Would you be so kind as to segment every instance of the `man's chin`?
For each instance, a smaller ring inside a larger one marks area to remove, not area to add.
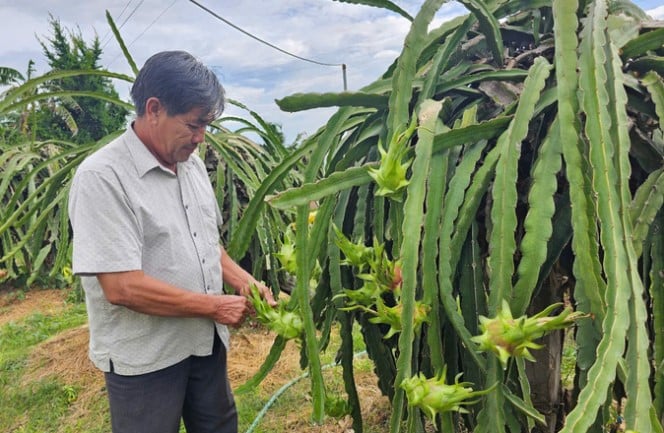
[[[192,154],[196,151],[197,147],[198,146],[186,146],[179,152],[178,153],[178,162],[183,162],[187,161]]]

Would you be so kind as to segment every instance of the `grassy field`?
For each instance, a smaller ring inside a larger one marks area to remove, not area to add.
[[[88,330],[84,305],[74,300],[74,293],[68,290],[35,290],[27,292],[0,292],[0,412],[0,431],[28,433],[95,433],[110,432],[107,402],[102,374],[92,366],[87,357]],[[281,359],[260,386],[245,394],[236,396],[240,418],[240,432],[269,433],[293,432],[316,433],[331,432],[352,433],[352,422],[348,416],[338,418],[328,417],[323,425],[313,425],[310,420],[309,381],[299,366],[299,348],[290,341]],[[250,323],[234,333],[229,359],[229,376],[234,388],[241,385],[256,372],[269,352],[274,337],[256,324]],[[372,362],[364,357],[357,357],[355,372],[365,420],[364,431],[368,433],[385,432],[389,415],[389,403],[377,389]],[[323,356],[325,381],[329,394],[344,397],[341,369],[333,364],[335,349],[333,343]]]

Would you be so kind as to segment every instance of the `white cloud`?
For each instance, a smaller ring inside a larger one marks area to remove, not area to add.
[[[649,16],[656,20],[664,20],[664,5],[663,5],[647,11],[646,12]]]

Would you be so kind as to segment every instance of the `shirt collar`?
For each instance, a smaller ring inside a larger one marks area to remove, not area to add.
[[[175,176],[175,173],[161,165],[153,154],[148,149],[136,134],[133,128],[133,122],[126,132],[126,138],[125,142],[133,162],[136,168],[139,177],[142,177],[153,169],[159,169],[165,173]]]

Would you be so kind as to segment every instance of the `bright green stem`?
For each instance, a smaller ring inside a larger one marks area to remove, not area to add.
[[[547,245],[553,231],[552,221],[555,211],[554,196],[558,186],[556,176],[561,167],[561,144],[559,138],[559,121],[554,121],[547,137],[539,149],[539,154],[534,167],[532,177],[532,185],[528,196],[529,208],[524,224],[526,232],[520,244],[522,255],[518,268],[519,279],[515,285],[512,303],[512,310],[517,318],[525,314],[533,292],[536,286],[541,268],[547,257]]]
[[[624,227],[620,215],[628,210],[620,208],[621,199],[615,184],[617,177],[612,142],[609,137],[611,121],[607,106],[609,99],[606,88],[607,82],[604,51],[606,22],[606,3],[600,0],[591,5],[591,9],[583,34],[580,67],[581,71],[582,107],[586,115],[585,133],[589,141],[590,159],[592,165],[593,187],[597,195],[597,212],[600,223],[601,240],[604,251],[604,271],[607,276],[606,300],[607,310],[602,324],[603,336],[597,348],[597,359],[588,372],[588,383],[580,392],[577,405],[567,418],[562,433],[583,433],[595,422],[593,416],[605,402],[608,388],[615,378],[617,365],[625,346],[625,338],[630,319],[628,307],[631,289],[631,283],[625,271],[629,266],[624,236]]]
[[[616,146],[616,161],[617,183],[620,200],[620,209],[623,244],[627,260],[627,272],[631,289],[631,297],[629,301],[630,317],[630,325],[627,337],[628,347],[626,358],[629,371],[625,385],[628,398],[625,407],[625,420],[628,428],[644,433],[652,433],[652,428],[649,413],[652,403],[651,391],[649,382],[651,367],[648,353],[650,344],[647,326],[648,312],[644,301],[645,289],[639,273],[639,259],[641,248],[636,252],[634,247],[631,216],[629,212],[632,200],[630,188],[631,167],[629,157],[631,142],[629,134],[629,121],[626,108],[628,104],[622,67],[617,48],[612,40],[604,47],[607,58],[608,93],[611,102],[608,106],[611,119],[611,142]]]
[[[415,331],[413,322],[416,299],[417,275],[420,243],[424,218],[424,206],[427,180],[431,160],[433,140],[435,127],[442,104],[432,100],[428,100],[421,104],[418,115],[420,126],[418,132],[418,141],[413,169],[413,174],[407,192],[407,196],[404,206],[404,218],[402,227],[403,241],[401,247],[400,256],[402,260],[402,276],[403,280],[401,293],[402,313],[401,321],[402,329],[399,338],[399,356],[397,360],[397,374],[395,380],[395,392],[392,403],[391,432],[396,433],[400,430],[400,425],[403,414],[405,395],[404,390],[398,385],[405,379],[412,376],[412,363],[413,343],[415,339]]]
[[[664,421],[664,236],[661,235],[664,228],[664,211],[660,211],[659,215],[653,228],[652,245],[651,243],[650,254],[651,263],[650,270],[650,295],[652,299],[653,322],[654,346],[654,354],[653,358],[655,369],[654,405],[659,419]]]
[[[444,196],[449,158],[449,151],[433,155],[431,165],[431,171],[428,184],[426,212],[422,246],[422,268],[428,270],[436,269],[436,262],[439,254],[438,243],[440,231],[440,219],[444,201],[440,198]],[[424,272],[422,277],[423,291],[423,302],[432,307],[430,320],[428,327],[427,338],[431,359],[432,368],[436,372],[442,371],[444,364],[441,332],[442,328],[442,321],[440,315],[440,308],[439,287],[435,272]]]
[[[587,371],[595,360],[596,347],[600,339],[600,325],[605,315],[605,306],[603,300],[606,285],[602,277],[594,210],[591,198],[593,194],[587,174],[590,170],[585,155],[583,154],[578,117],[577,47],[578,43],[577,34],[578,21],[577,16],[578,2],[574,0],[569,1],[555,0],[553,4],[555,47],[555,66],[557,82],[559,129],[571,204],[572,225],[574,232],[571,245],[574,253],[573,273],[576,281],[574,293],[578,310],[594,314],[595,321],[581,321],[576,335],[578,350],[577,356],[578,382],[582,388],[586,381]]]
[[[314,258],[307,254],[297,254],[297,286],[293,294],[297,300],[304,324],[305,336],[304,342],[309,364],[309,371],[311,379],[312,404],[313,408],[312,417],[313,422],[321,424],[324,419],[325,389],[321,369],[318,344],[312,310],[310,306],[309,283]],[[308,238],[308,220],[309,210],[308,206],[300,206],[297,211],[296,228],[296,251],[309,251]]]
[[[529,123],[534,113],[535,107],[552,67],[544,57],[538,57],[529,70],[514,118],[507,129],[500,137],[496,146],[501,153],[496,167],[496,172],[493,189],[493,204],[491,210],[491,216],[492,228],[490,238],[490,255],[488,261],[490,281],[490,291],[489,314],[494,315],[499,309],[503,299],[510,299],[512,295],[512,280],[514,272],[514,254],[516,250],[516,241],[514,235],[517,225],[516,211],[517,199],[516,187],[518,174],[518,163],[520,155],[521,143],[526,137]]]

